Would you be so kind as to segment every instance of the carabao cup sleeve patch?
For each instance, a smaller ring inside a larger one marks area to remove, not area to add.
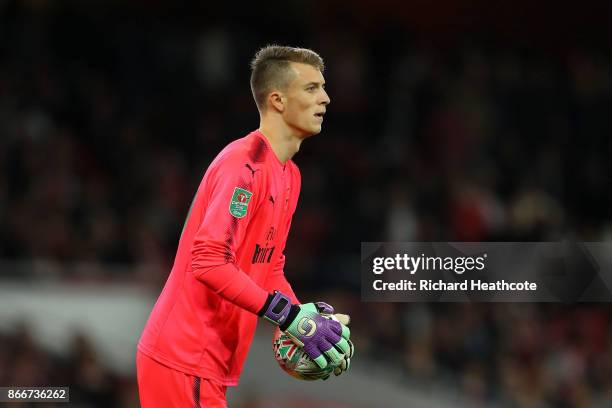
[[[235,187],[231,198],[229,207],[229,211],[231,215],[237,218],[243,218],[247,213],[249,203],[253,193],[249,191],[239,187]]]

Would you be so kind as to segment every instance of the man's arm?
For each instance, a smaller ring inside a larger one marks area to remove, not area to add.
[[[199,229],[195,236],[192,251],[192,270],[195,277],[213,291],[225,299],[253,313],[257,313],[268,299],[268,293],[260,287],[243,271],[236,264],[236,252],[244,239],[248,227],[260,199],[260,185],[241,159],[227,158],[212,170],[206,187],[202,194],[207,194],[208,204]]]

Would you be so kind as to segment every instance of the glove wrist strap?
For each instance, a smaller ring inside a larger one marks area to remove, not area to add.
[[[273,294],[269,294],[266,302],[258,314],[272,323],[280,326],[287,322],[292,306],[291,300],[286,295],[276,290]]]
[[[284,323],[279,326],[279,327],[281,331],[286,331],[288,328],[293,322],[297,316],[301,308],[297,305],[292,305],[289,312],[287,317]]]

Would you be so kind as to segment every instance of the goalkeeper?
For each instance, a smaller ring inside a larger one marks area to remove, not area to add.
[[[276,46],[269,46],[259,50],[251,64],[251,89],[260,114],[260,128],[226,146],[210,164],[195,195],[180,238],[173,268],[148,320],[138,345],[137,372],[142,407],[226,407],[226,386],[236,386],[255,331],[258,316],[263,317],[290,335],[319,366],[338,365],[337,375],[348,367],[349,328],[322,315],[333,313],[333,308],[323,303],[300,304],[284,274],[284,248],[299,195],[301,179],[299,170],[291,160],[306,137],[320,133],[324,115],[330,100],[324,88],[323,61],[315,52],[307,49]]]

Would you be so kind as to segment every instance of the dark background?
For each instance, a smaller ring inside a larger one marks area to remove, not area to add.
[[[477,404],[500,402],[515,406],[605,406],[612,401],[612,349],[610,309],[606,304],[368,304],[359,302],[359,250],[361,241],[607,241],[612,233],[611,146],[612,71],[610,7],[598,2],[576,4],[469,1],[342,1],[233,4],[219,2],[105,1],[0,1],[0,258],[9,261],[49,260],[65,266],[88,261],[105,266],[86,278],[103,281],[130,280],[159,293],[168,273],[188,206],[207,166],[222,146],[258,127],[258,115],[249,90],[249,62],[258,48],[270,43],[314,48],[325,59],[327,88],[332,101],[321,134],[306,141],[294,159],[302,171],[303,185],[288,244],[286,274],[301,300],[324,299],[353,315],[353,334],[359,353],[403,370],[407,382],[422,384],[442,383]],[[55,357],[29,343],[27,327],[0,335],[0,384],[49,381],[52,372],[61,373],[69,384],[95,357],[84,336],[76,338],[73,357]],[[97,388],[85,382],[77,390],[91,406],[118,406],[133,390],[133,378],[122,378],[97,361],[105,386]],[[32,361],[49,360],[47,372],[15,378],[19,359]],[[79,268],[64,268],[56,279],[72,281],[85,279]],[[5,267],[2,275],[24,275]]]

